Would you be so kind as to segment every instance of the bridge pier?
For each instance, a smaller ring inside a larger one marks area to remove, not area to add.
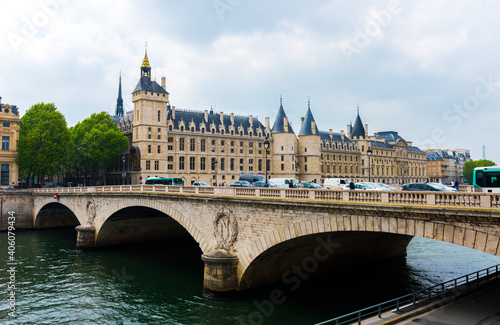
[[[95,248],[95,232],[96,230],[94,226],[83,226],[81,225],[76,227],[77,235],[77,239],[76,248],[82,250],[91,249]]]
[[[226,293],[238,291],[238,284],[237,267],[239,260],[239,258],[224,251],[214,251],[202,255],[202,260],[205,264],[204,271],[204,280],[203,289],[206,291],[216,293]]]

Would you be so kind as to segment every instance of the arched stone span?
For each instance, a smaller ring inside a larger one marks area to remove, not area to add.
[[[40,208],[34,218],[34,226],[37,228],[48,228],[71,227],[75,227],[81,224],[81,222],[71,209],[63,204],[56,202],[50,202]]]
[[[377,217],[362,215],[352,215],[350,216],[333,216],[294,223],[267,233],[255,240],[239,253],[240,261],[237,272],[241,275],[239,289],[241,290],[264,284],[268,284],[281,279],[294,262],[306,261],[312,258],[317,260],[319,268],[323,263],[323,269],[328,269],[336,267],[316,256],[322,250],[330,255],[336,255],[336,262],[348,264],[352,262],[343,252],[342,246],[351,243],[361,241],[366,245],[358,247],[349,247],[350,251],[363,261],[392,257],[405,254],[407,245],[414,236],[427,238],[446,242],[474,249],[494,255],[500,256],[500,232],[483,231],[460,225],[447,224],[439,221],[404,219],[389,217]],[[295,255],[294,260],[282,261],[286,251],[291,251],[294,247],[299,250],[291,253]],[[266,265],[272,265],[273,273],[263,270]],[[390,240],[391,244],[387,245],[386,240]],[[345,235],[350,237],[346,242]],[[255,267],[256,263],[261,265]]]

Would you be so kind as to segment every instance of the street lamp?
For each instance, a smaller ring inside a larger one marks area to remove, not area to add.
[[[123,161],[122,170],[122,185],[125,185],[125,180],[126,176],[125,169],[126,156],[124,153],[122,156],[122,163]]]
[[[372,152],[372,151],[370,147],[367,149],[368,161],[368,172],[369,180],[367,181],[371,182],[371,166],[370,159]]]
[[[217,182],[217,165],[218,163],[216,159],[214,157],[214,163],[213,161],[214,166],[215,178],[215,185],[216,187],[218,183]]]
[[[60,183],[60,187],[63,187],[63,165],[60,165],[61,173],[61,177],[59,183]]]
[[[267,177],[268,171],[267,154],[268,154],[269,142],[267,134],[264,141],[265,155],[265,187],[268,187],[268,175]]]

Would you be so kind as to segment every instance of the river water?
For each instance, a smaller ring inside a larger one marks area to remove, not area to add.
[[[299,288],[294,291],[283,285],[262,288],[234,296],[220,297],[202,292],[203,266],[200,257],[201,252],[194,241],[159,242],[111,248],[88,252],[75,250],[76,232],[72,229],[17,231],[15,242],[15,259],[17,263],[15,277],[15,317],[9,316],[9,274],[7,233],[0,233],[0,324],[312,324],[328,319],[500,263],[500,258],[455,245],[421,238],[414,238],[408,248],[408,257],[370,264],[322,275],[313,275],[301,282]],[[284,292],[284,302],[278,305],[271,303],[270,294],[276,287]]]

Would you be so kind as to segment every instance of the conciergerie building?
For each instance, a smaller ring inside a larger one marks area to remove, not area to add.
[[[358,110],[354,125],[347,125],[346,132],[320,131],[309,103],[297,134],[289,121],[281,100],[273,124],[267,116],[264,124],[252,115],[244,116],[210,110],[201,111],[178,109],[170,103],[165,77],[161,78],[161,85],[151,78],[151,68],[146,51],[140,70],[140,78],[132,93],[133,111],[124,113],[120,76],[118,99],[114,121],[129,141],[129,149],[124,155],[124,166],[119,166],[109,181],[113,184],[143,184],[148,177],[182,177],[185,185],[200,181],[212,185],[225,183],[229,185],[243,174],[256,174],[265,175],[267,170],[268,178],[295,178],[301,181],[314,181],[322,185],[325,178],[345,178],[357,181],[371,181],[398,184],[426,180],[426,153],[405,140],[395,131],[378,132],[372,135],[368,135],[368,125],[363,125]],[[268,137],[267,163],[264,143]]]

